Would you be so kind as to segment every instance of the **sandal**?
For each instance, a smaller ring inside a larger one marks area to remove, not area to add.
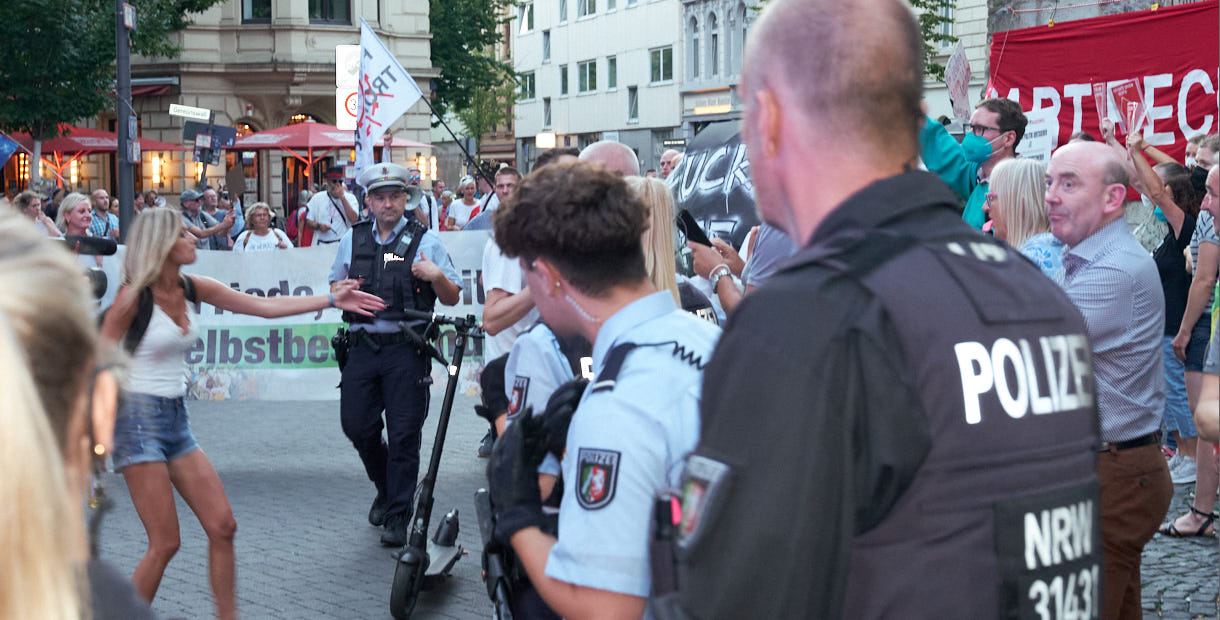
[[[1185,533],[1177,529],[1175,525],[1177,518],[1161,526],[1158,530],[1160,534],[1176,538],[1195,537],[1210,537],[1215,535],[1215,531],[1213,526],[1218,516],[1216,513],[1205,513],[1198,510],[1191,505],[1190,512],[1205,518],[1198,530],[1192,533]],[[1212,531],[1208,531],[1210,527]]]

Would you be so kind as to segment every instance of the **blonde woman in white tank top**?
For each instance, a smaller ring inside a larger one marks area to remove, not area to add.
[[[114,464],[123,473],[134,505],[147,531],[149,546],[132,579],[140,595],[152,602],[166,566],[179,547],[178,521],[173,495],[174,488],[194,510],[209,539],[209,573],[218,618],[236,618],[234,534],[237,526],[218,474],[191,435],[185,407],[185,352],[194,345],[197,335],[196,321],[187,303],[181,266],[193,263],[196,257],[195,238],[185,229],[177,212],[166,207],[145,209],[133,222],[124,263],[124,282],[102,325],[102,337],[120,344],[138,311],[140,291],[150,288],[155,305],[147,328],[135,352],[115,431]],[[211,278],[189,275],[198,300],[227,311],[270,318],[304,313],[334,306],[366,316],[385,307],[378,297],[358,291],[356,281],[341,282],[332,294],[265,298],[240,293]]]

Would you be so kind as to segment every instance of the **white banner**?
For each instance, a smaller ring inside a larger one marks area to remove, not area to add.
[[[971,108],[968,93],[971,71],[962,42],[958,41],[953,52],[945,66],[945,81],[950,98],[955,122],[964,123],[970,118]]]
[[[339,375],[329,340],[343,324],[339,309],[327,309],[308,314],[272,319],[233,314],[202,303],[197,306],[199,338],[187,354],[188,398],[204,400],[337,400]],[[241,292],[262,296],[302,296],[326,293],[337,244],[264,252],[236,253],[221,251],[199,251],[196,263],[183,268],[184,273],[212,277]],[[437,313],[453,316],[471,315],[481,320],[484,294],[481,284],[481,255],[489,233],[485,231],[439,233],[461,278],[462,296],[457,306],[436,305]],[[460,391],[477,395],[478,378],[482,365],[482,339],[469,340],[462,365]],[[454,336],[451,328],[442,331],[439,348],[448,361],[453,361]],[[110,281],[117,282],[123,247],[118,256],[106,258],[102,265]],[[443,368],[433,364],[434,385],[443,390],[447,376]]]
[[[389,126],[423,96],[417,84],[385,46],[362,17],[359,70],[359,108],[356,130],[356,169],[358,174],[373,163],[373,148]]]

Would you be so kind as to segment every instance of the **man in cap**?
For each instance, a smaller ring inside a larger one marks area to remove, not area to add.
[[[340,415],[343,432],[352,441],[378,494],[368,515],[370,524],[386,526],[380,542],[390,547],[406,544],[419,465],[420,432],[427,412],[428,386],[420,382],[429,375],[430,359],[397,324],[406,319],[404,310],[432,311],[438,298],[445,305],[457,304],[461,292],[460,278],[438,236],[404,213],[419,202],[419,189],[408,185],[408,170],[394,163],[381,163],[368,167],[357,180],[367,190],[366,201],[373,218],[358,222],[341,237],[329,279],[333,286],[350,277],[362,280],[361,289],[385,299],[388,307],[369,318],[347,312],[342,316],[351,329],[348,359],[342,370]],[[382,441],[383,425],[387,432],[388,444]],[[424,326],[415,324],[416,334]]]
[[[197,249],[221,249],[227,247],[227,238],[225,233],[231,229],[236,218],[232,212],[226,214],[222,220],[218,221],[201,209],[200,201],[202,197],[202,193],[194,189],[187,189],[180,196],[182,219],[189,232],[196,237]]]
[[[358,202],[355,196],[346,190],[343,166],[334,166],[325,171],[326,191],[315,194],[310,200],[307,206],[306,226],[315,231],[314,243],[326,244],[338,242],[350,227],[360,219],[357,207]]]

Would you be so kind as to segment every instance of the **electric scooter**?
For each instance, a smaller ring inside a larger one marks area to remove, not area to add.
[[[395,570],[390,601],[392,617],[400,620],[411,617],[420,592],[425,586],[444,580],[463,553],[461,545],[456,542],[459,527],[457,508],[453,509],[445,516],[431,540],[427,536],[433,504],[433,494],[464,353],[468,339],[482,337],[482,330],[474,316],[451,317],[408,309],[405,313],[409,321],[427,321],[430,329],[439,324],[453,325],[455,329],[454,361],[450,365],[432,344],[419,337],[403,321],[399,325],[412,341],[448,369],[448,378],[432,451],[427,472],[417,485],[416,505],[407,545],[396,554]]]

